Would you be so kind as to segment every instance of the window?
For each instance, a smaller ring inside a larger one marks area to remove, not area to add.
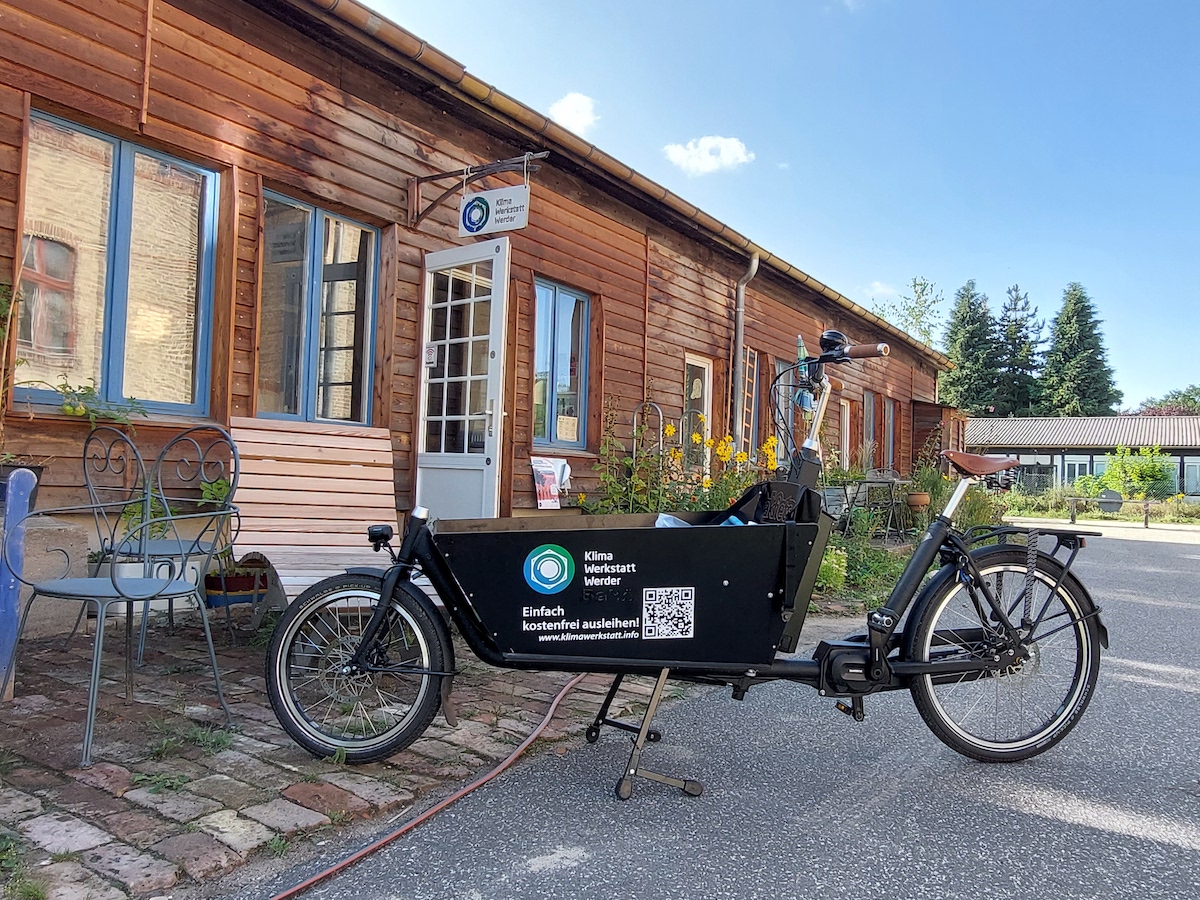
[[[704,443],[696,444],[692,442],[691,434],[699,434],[705,440],[711,436],[712,404],[712,360],[685,353],[684,399],[683,414],[680,435],[685,465],[689,467],[705,467],[708,461],[708,450]]]
[[[867,389],[864,393],[862,467],[869,469],[875,466],[876,431],[875,423],[876,415],[876,395]]]
[[[368,424],[370,420],[372,312],[376,304],[377,230],[279,195],[264,193],[264,237],[257,407],[259,415]]]
[[[775,361],[776,394],[770,399],[777,441],[775,466],[780,469],[790,464],[791,447],[799,448],[804,438],[796,435],[796,415],[798,404],[794,363],[778,357]]]
[[[580,447],[585,445],[587,348],[590,319],[590,302],[587,295],[547,281],[536,280],[535,341],[535,365],[533,395],[533,438],[535,442]]]
[[[1065,456],[1064,460],[1065,476],[1064,481],[1069,484],[1075,481],[1079,476],[1089,475],[1090,465],[1090,458],[1086,456]]]
[[[738,448],[753,456],[755,451],[759,433],[758,388],[760,355],[756,350],[745,348],[743,354],[744,378],[741,387],[743,394],[743,420],[740,424],[737,436]]]
[[[25,298],[18,321],[18,352],[26,361],[21,380],[88,386],[93,382],[101,398],[112,403],[135,397],[150,410],[195,415],[207,410],[212,277],[218,175],[210,171],[38,112],[30,124],[20,290]],[[31,400],[47,400],[52,396],[46,388],[21,391]]]
[[[886,397],[884,409],[884,468],[891,470],[896,470],[896,401]]]

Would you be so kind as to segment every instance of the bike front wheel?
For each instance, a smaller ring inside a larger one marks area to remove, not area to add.
[[[356,575],[343,575],[324,580],[304,591],[281,618],[273,633],[265,662],[269,699],[282,726],[295,741],[318,757],[343,755],[348,762],[368,762],[384,758],[402,750],[423,733],[440,707],[440,677],[429,672],[443,672],[452,656],[443,629],[437,627],[425,605],[414,596],[415,588],[402,583],[391,597],[384,626],[366,655],[376,668],[401,667],[423,671],[346,673],[342,670],[356,652],[380,595],[380,580]]]
[[[990,762],[1018,761],[1040,754],[1061,740],[1076,725],[1090,701],[1098,677],[1100,642],[1091,604],[1079,583],[1055,560],[1041,554],[1029,579],[1025,547],[989,551],[978,563],[983,579],[1021,635],[1028,651],[1013,665],[980,672],[916,676],[910,684],[915,705],[932,732],[952,749],[974,759]],[[921,662],[992,661],[1002,649],[1005,638],[997,617],[977,587],[978,603],[960,580],[954,579],[943,584],[921,609],[908,652],[909,659]]]

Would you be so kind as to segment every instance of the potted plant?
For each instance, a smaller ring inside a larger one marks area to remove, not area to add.
[[[223,607],[237,603],[253,603],[264,594],[268,586],[268,577],[266,567],[261,565],[234,563],[231,556],[222,561],[216,571],[210,571],[204,578],[206,605],[211,608]]]

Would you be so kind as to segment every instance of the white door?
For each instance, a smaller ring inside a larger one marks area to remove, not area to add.
[[[493,518],[499,510],[500,450],[503,425],[503,379],[510,245],[506,237],[426,255],[424,335],[417,444],[416,504],[429,508],[432,519]]]

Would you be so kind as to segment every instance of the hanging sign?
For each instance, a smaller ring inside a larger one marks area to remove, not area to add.
[[[460,202],[459,236],[468,237],[524,228],[528,223],[530,192],[528,184],[475,193],[464,193]]]

